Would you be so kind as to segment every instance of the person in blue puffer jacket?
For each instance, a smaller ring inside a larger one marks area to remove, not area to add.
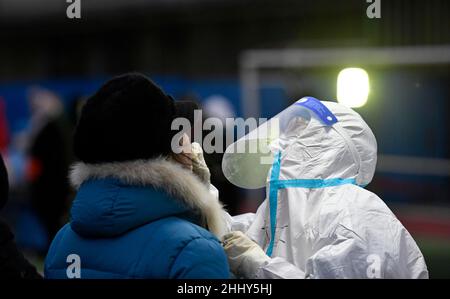
[[[220,279],[229,278],[229,269],[226,256],[219,240],[226,229],[222,219],[224,211],[220,203],[209,191],[207,185],[172,153],[171,141],[174,136],[170,125],[176,117],[186,117],[191,123],[196,105],[191,102],[176,102],[150,80],[141,74],[133,73],[114,78],[103,85],[87,102],[83,109],[74,134],[74,151],[79,161],[71,168],[70,179],[77,192],[71,210],[71,220],[58,232],[51,245],[45,261],[45,278],[55,279],[74,278],[133,278]]]

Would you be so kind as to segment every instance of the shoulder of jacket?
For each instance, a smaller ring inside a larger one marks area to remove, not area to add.
[[[191,240],[198,239],[204,239],[219,242],[219,241],[212,233],[196,224],[189,221],[185,219],[178,217],[173,216],[156,221],[161,223],[160,224],[161,233],[170,232],[171,235],[169,237],[176,239],[178,239],[182,242],[187,242]]]
[[[147,224],[154,227],[152,229],[157,236],[155,236],[157,240],[155,244],[155,238],[150,238],[145,247],[151,251],[155,251],[155,246],[165,251],[157,254],[160,258],[156,262],[152,255],[147,255],[148,250],[143,249],[140,257],[142,266],[152,264],[152,268],[157,262],[158,266],[163,276],[164,277],[169,274],[163,274],[164,270],[170,271],[177,261],[183,260],[182,265],[189,267],[195,264],[200,260],[210,256],[217,257],[220,253],[221,244],[217,238],[208,231],[201,227],[184,219],[177,217],[169,217]],[[140,268],[136,273],[142,273],[146,271]],[[190,256],[186,259],[184,256]]]

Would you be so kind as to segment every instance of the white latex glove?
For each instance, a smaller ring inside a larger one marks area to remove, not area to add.
[[[271,259],[260,247],[243,233],[239,231],[235,231],[225,235],[223,239],[224,249],[227,255],[230,269],[233,273],[239,277],[248,278],[255,278],[258,269]]]
[[[200,144],[194,142],[191,144],[192,156],[192,169],[193,173],[197,175],[206,185],[210,185],[210,171],[204,159],[203,152],[202,148],[201,148]]]

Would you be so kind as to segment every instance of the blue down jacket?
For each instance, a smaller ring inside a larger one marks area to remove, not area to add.
[[[169,162],[159,160],[148,162],[146,166],[156,168],[149,175],[143,164],[134,172],[126,173],[131,166],[123,162],[110,168],[79,163],[72,175],[76,185],[80,185],[71,209],[71,221],[58,232],[52,243],[45,261],[45,277],[61,279],[70,277],[91,278],[175,278],[184,279],[199,278],[204,279],[229,278],[229,271],[226,256],[219,241],[212,233],[200,226],[204,217],[203,213],[211,213],[211,207],[205,208],[204,203],[198,203],[198,199],[192,197],[200,191],[206,192],[206,188],[200,187],[201,183],[189,173]],[[160,180],[168,175],[173,180]],[[187,180],[183,179],[183,175],[189,175]],[[80,268],[78,273],[74,266]],[[212,206],[217,205],[217,200]]]

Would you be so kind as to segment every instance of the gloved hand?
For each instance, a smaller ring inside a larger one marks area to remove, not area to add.
[[[225,235],[223,239],[224,249],[228,257],[230,269],[233,273],[239,277],[250,278],[255,278],[258,269],[266,262],[270,260],[270,259],[260,247],[243,233],[239,231],[235,231]]]
[[[192,158],[192,169],[193,173],[197,175],[205,184],[209,186],[210,182],[210,171],[204,159],[203,152],[202,148],[201,148],[200,144],[194,142],[191,144]]]
[[[210,185],[210,172],[204,159],[203,152],[201,145],[195,142],[191,143],[187,134],[183,134],[179,142],[182,151],[178,154],[173,154],[169,156],[169,159],[172,159],[180,164],[185,168],[191,170],[195,174],[208,186]]]

